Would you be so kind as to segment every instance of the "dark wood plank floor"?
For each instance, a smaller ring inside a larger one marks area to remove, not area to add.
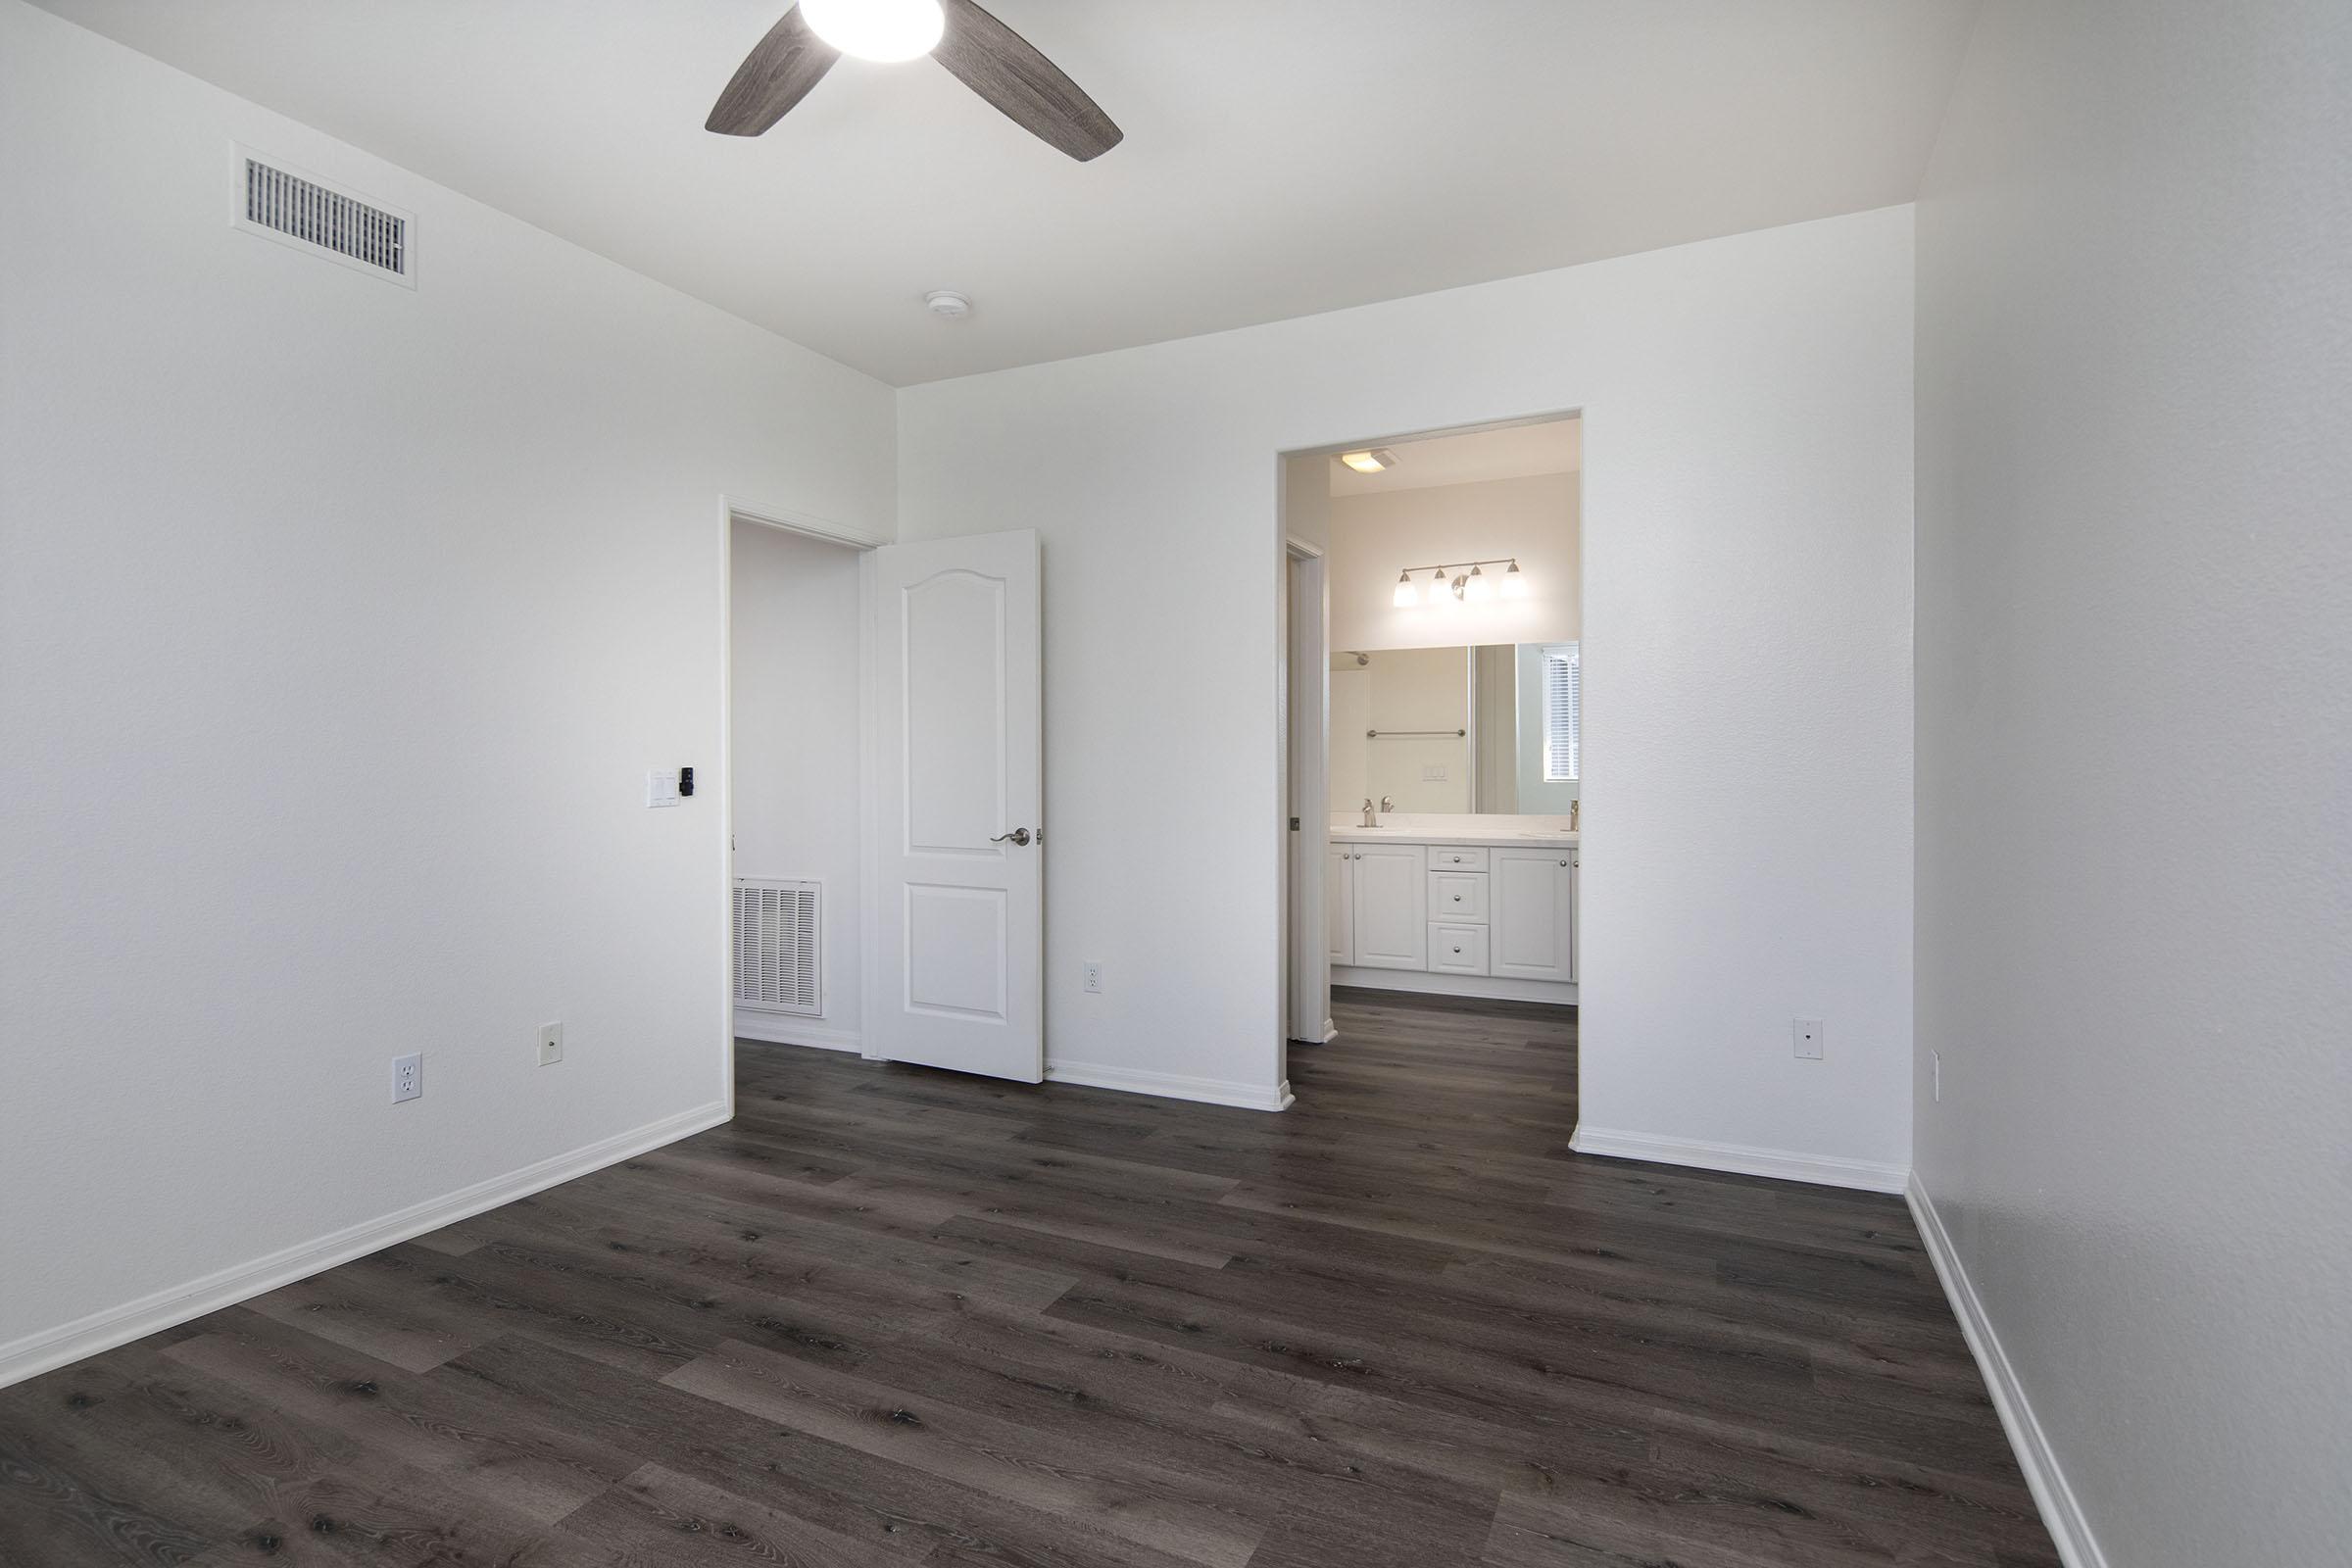
[[[1057,1086],[1030,1089],[746,1043],[736,1122],[0,1394],[0,1560],[13,1568],[239,1562],[554,1568],[723,1564],[1036,1568],[1837,1567],[2045,1568],[2056,1560],[1903,1206],[1892,1199],[1576,1156],[1573,1013],[1342,993],[1339,1042],[1293,1052],[1298,1107],[1279,1117]]]

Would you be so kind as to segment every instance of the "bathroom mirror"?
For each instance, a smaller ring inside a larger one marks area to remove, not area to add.
[[[1364,799],[1391,799],[1394,811],[1409,813],[1566,814],[1577,798],[1581,776],[1581,650],[1576,642],[1342,652],[1333,657],[1330,679],[1330,810],[1355,812]]]

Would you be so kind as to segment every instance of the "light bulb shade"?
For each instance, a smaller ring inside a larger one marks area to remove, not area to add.
[[[928,54],[939,42],[944,31],[944,12],[939,0],[801,0],[800,9],[809,27],[825,42],[846,55],[876,62],[902,62]]]
[[[1509,564],[1501,581],[1501,592],[1504,598],[1515,599],[1527,597],[1529,590],[1526,576],[1514,559]]]
[[[1467,602],[1480,603],[1488,601],[1493,595],[1492,581],[1485,577],[1481,568],[1475,565],[1470,570],[1464,584],[1463,597]]]
[[[1409,573],[1401,573],[1393,595],[1393,604],[1397,608],[1408,608],[1416,606],[1420,601],[1419,591],[1409,578]]]

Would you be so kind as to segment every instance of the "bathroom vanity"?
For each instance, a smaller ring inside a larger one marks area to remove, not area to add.
[[[1395,816],[1373,828],[1335,813],[1330,830],[1324,891],[1332,984],[1572,1004],[1576,1002],[1580,834],[1564,831],[1565,819],[1437,813]]]

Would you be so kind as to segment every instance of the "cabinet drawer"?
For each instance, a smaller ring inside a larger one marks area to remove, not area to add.
[[[1428,917],[1434,921],[1485,924],[1489,921],[1489,876],[1483,872],[1431,871],[1428,877]]]
[[[1484,847],[1461,847],[1428,846],[1426,852],[1428,868],[1432,871],[1486,871],[1489,866],[1489,850]]]
[[[1489,973],[1488,930],[1485,926],[1432,923],[1429,928],[1428,947],[1430,971],[1485,976]]]

